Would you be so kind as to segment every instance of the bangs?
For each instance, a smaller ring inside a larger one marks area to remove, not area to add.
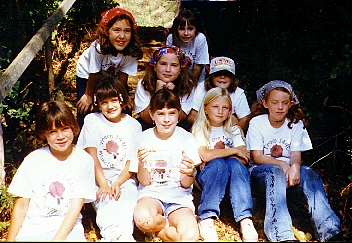
[[[64,113],[60,112],[56,112],[48,116],[47,119],[48,123],[47,124],[47,130],[51,130],[53,128],[52,126],[54,123],[55,127],[56,128],[60,128],[68,126],[73,127],[74,127],[74,125],[71,121],[71,120],[67,118],[67,117]]]
[[[106,99],[114,97],[119,97],[119,95],[118,90],[115,89],[109,86],[103,86],[105,87],[100,87],[96,92],[96,96],[98,103]]]
[[[181,108],[180,100],[177,95],[174,94],[172,90],[166,89],[159,89],[152,97],[150,103],[150,111],[153,113],[164,108],[172,109],[173,108],[177,109],[180,112]]]
[[[187,18],[186,16],[180,19],[179,27],[183,28],[187,25],[185,24],[188,24],[188,26],[192,26],[195,27],[196,25],[196,20],[193,18],[189,16],[189,18]]]

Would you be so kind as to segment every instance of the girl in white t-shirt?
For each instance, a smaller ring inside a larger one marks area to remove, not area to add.
[[[136,138],[141,132],[141,125],[133,118],[127,114],[122,113],[123,108],[127,105],[128,95],[123,85],[118,80],[110,78],[105,78],[98,83],[95,91],[96,101],[95,107],[97,112],[88,114],[85,118],[83,127],[78,139],[77,145],[83,148],[93,157],[95,164],[95,175],[97,200],[92,203],[97,213],[96,222],[100,229],[100,233],[104,241],[134,241],[133,234],[134,225],[133,222],[133,211],[137,201],[138,196],[136,182],[134,176],[138,169],[138,164],[130,160],[133,153],[133,143]]]
[[[81,211],[83,204],[95,200],[94,179],[94,163],[92,158],[83,150],[72,144],[73,138],[79,134],[79,126],[71,110],[65,103],[56,101],[42,103],[37,114],[35,134],[37,143],[44,146],[32,152],[26,156],[16,172],[8,189],[16,198],[10,221],[10,225],[7,237],[7,241],[86,241],[83,228]]]
[[[296,240],[292,229],[292,220],[287,205],[287,194],[296,193],[305,197],[313,225],[315,239],[321,242],[338,240],[341,230],[340,220],[330,206],[324,188],[322,181],[318,174],[308,166],[302,165],[301,152],[312,149],[312,144],[306,128],[307,124],[307,119],[301,108],[291,85],[284,81],[274,80],[261,87],[257,92],[257,101],[253,103],[252,110],[254,117],[250,120],[247,135],[247,149],[251,151],[252,157],[250,163],[252,189],[255,195],[266,200],[266,209],[264,223],[264,231],[269,241],[291,241]]]
[[[194,91],[194,84],[190,78],[189,72],[186,67],[189,60],[185,55],[183,51],[177,47],[172,45],[170,46],[163,46],[157,49],[153,54],[149,62],[149,64],[146,68],[144,77],[137,84],[135,96],[135,112],[138,116],[137,120],[141,123],[143,131],[154,126],[153,121],[150,116],[150,112],[149,105],[151,97],[155,92],[161,89],[168,89],[173,90],[180,100],[181,104],[181,108],[179,116],[179,125],[187,129],[187,123],[185,126],[186,118],[190,111],[192,102],[192,98]]]
[[[205,241],[218,241],[218,237],[214,226],[213,219],[220,217],[220,203],[224,197],[227,186],[235,220],[240,223],[243,242],[244,241],[256,242],[259,238],[251,220],[253,204],[248,170],[246,166],[248,163],[250,155],[246,149],[245,140],[241,129],[238,125],[232,126],[232,103],[230,95],[227,90],[219,87],[216,87],[209,90],[202,101],[198,116],[191,130],[198,143],[198,151],[203,163],[200,166],[200,172],[197,177],[197,181],[202,189],[200,204],[198,208],[199,227],[201,235]]]
[[[193,97],[192,108],[187,119],[188,122],[193,124],[197,116],[199,109],[201,109],[201,103],[207,91],[215,87],[220,87],[228,90],[231,96],[232,104],[231,112],[233,115],[232,120],[234,125],[236,124],[240,126],[245,133],[246,133],[250,116],[250,110],[246,96],[245,91],[238,86],[238,81],[235,77],[235,65],[234,61],[230,58],[226,57],[216,57],[211,60],[209,74],[204,83],[201,83],[196,87],[195,92]]]
[[[200,20],[192,9],[181,9],[177,17],[173,20],[173,24],[167,37],[166,41],[166,45],[173,45],[177,46],[184,51],[191,61],[188,65],[188,67],[192,75],[192,78],[196,84],[204,82],[206,74],[205,71],[205,65],[209,64],[208,42],[206,37],[205,32]]]
[[[201,162],[197,151],[197,144],[195,139],[192,134],[177,126],[181,107],[180,101],[173,91],[166,89],[160,89],[153,94],[150,103],[150,115],[155,123],[155,127],[146,130],[137,138],[135,146],[135,159],[139,164],[137,176],[139,183],[139,199],[136,207],[134,211],[134,218],[136,226],[144,233],[152,234],[164,241],[179,242],[179,241],[194,242],[198,240],[199,236],[199,232],[196,219],[192,193],[193,183],[195,179],[196,167]]]
[[[77,116],[80,127],[82,127],[85,114],[90,113],[93,109],[93,92],[97,84],[102,77],[117,77],[119,81],[123,84],[128,93],[128,75],[136,76],[138,64],[138,60],[142,58],[143,54],[136,30],[137,24],[134,18],[130,12],[121,8],[113,8],[106,11],[101,14],[102,19],[97,27],[96,34],[96,40],[91,43],[90,47],[83,52],[78,61],[76,69],[77,79],[76,78],[77,94]],[[125,112],[131,115],[131,110],[133,107],[133,101],[129,99]]]

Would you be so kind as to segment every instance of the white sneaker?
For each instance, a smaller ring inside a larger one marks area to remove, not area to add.
[[[258,234],[255,228],[254,227],[252,220],[250,218],[246,218],[240,221],[240,228],[243,242],[257,242],[258,240]]]
[[[218,242],[218,236],[216,230],[216,226],[215,228],[214,222],[212,218],[207,218],[203,220],[200,220],[198,224],[198,225],[201,237],[203,238],[204,242]]]

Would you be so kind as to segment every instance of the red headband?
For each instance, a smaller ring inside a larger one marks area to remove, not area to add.
[[[111,19],[118,15],[125,14],[130,17],[133,23],[133,29],[136,30],[137,26],[137,24],[132,14],[128,11],[124,9],[120,8],[113,8],[111,9],[106,11],[101,14],[102,19],[101,20],[99,24],[99,26],[103,28],[106,27],[106,26]]]

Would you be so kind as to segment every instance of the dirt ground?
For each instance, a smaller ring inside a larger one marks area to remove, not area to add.
[[[136,77],[129,77],[129,86],[134,90],[139,79],[143,78],[145,67],[148,63],[149,59],[156,48],[162,45],[166,37],[167,30],[162,27],[139,27],[138,30],[144,54],[143,58],[139,62],[138,69],[138,73]],[[219,237],[219,241],[242,242],[239,230],[239,223],[235,222],[231,205],[227,193],[220,205],[221,209],[221,214],[219,219],[215,220],[215,224],[217,228],[217,232]],[[312,229],[310,225],[308,212],[303,203],[294,203],[290,207],[290,211],[294,211],[292,218],[294,227],[298,230],[297,236],[302,237],[301,241],[315,241],[313,237],[311,240]],[[95,212],[90,204],[86,204],[82,211],[85,230],[88,241],[99,241],[100,239],[99,229],[95,222]],[[263,230],[264,208],[259,199],[254,199],[254,203],[255,207],[253,213],[253,221],[259,235],[259,241],[263,242],[267,241]],[[147,240],[146,236],[137,228],[135,228],[134,235],[136,241],[142,242]],[[201,191],[195,188],[193,189],[194,203],[197,209],[200,199]],[[293,202],[297,202],[297,198],[291,198]],[[203,242],[202,237],[198,241]],[[157,238],[152,241],[159,241]]]

